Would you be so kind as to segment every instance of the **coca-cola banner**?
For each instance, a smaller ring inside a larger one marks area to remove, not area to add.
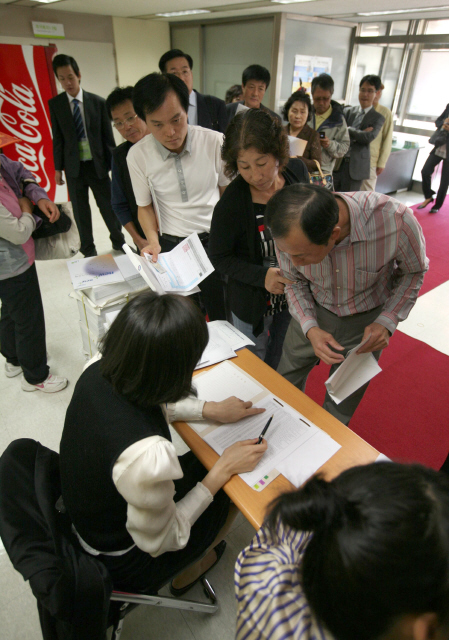
[[[42,46],[0,44],[0,131],[19,138],[18,142],[8,145],[4,152],[13,160],[18,160],[35,175],[38,182],[47,192],[51,199],[58,202],[67,201],[66,187],[56,186],[54,179],[55,170],[53,160],[51,125],[48,104],[48,100],[57,93],[50,63],[51,56],[56,49]]]

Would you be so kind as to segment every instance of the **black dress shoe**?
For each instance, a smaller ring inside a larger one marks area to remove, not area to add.
[[[211,565],[212,566],[208,569],[195,580],[187,585],[183,587],[178,589],[174,587],[172,583],[169,586],[169,591],[173,596],[178,597],[184,594],[194,586],[198,582],[218,563],[222,556],[225,550],[227,541],[223,540],[214,547],[217,557],[215,562]]]
[[[431,201],[421,203],[417,208],[418,209],[423,209],[425,208],[434,202],[434,199],[429,200]]]
[[[435,208],[435,207],[431,209],[430,212],[431,213],[435,213],[439,212],[439,208]]]
[[[113,250],[118,251],[122,253],[126,253],[125,252],[122,247],[122,245],[113,244],[112,246]]]
[[[90,250],[83,254],[85,258],[92,257],[94,257],[98,255],[96,249]]]

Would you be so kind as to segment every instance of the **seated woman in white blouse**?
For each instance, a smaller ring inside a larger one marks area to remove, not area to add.
[[[447,640],[449,636],[449,479],[447,475],[421,466],[384,462],[349,469],[329,483],[315,476],[301,490],[282,495],[252,542],[238,557],[236,566],[237,640],[401,640]]]
[[[221,489],[233,474],[252,470],[266,451],[266,442],[256,445],[257,439],[239,442],[227,449],[208,473],[191,452],[178,458],[170,436],[168,420],[205,418],[231,422],[261,411],[235,398],[219,403],[198,401],[192,392],[192,373],[208,341],[206,322],[198,308],[187,298],[146,292],[135,298],[124,307],[110,328],[101,347],[102,358],[89,366],[80,377],[67,411],[60,449],[60,463],[63,499],[81,544],[85,550],[98,557],[108,568],[115,588],[120,590],[154,592],[176,575],[171,587],[174,595],[181,595],[218,561],[224,549],[223,539],[236,513],[227,496]]]

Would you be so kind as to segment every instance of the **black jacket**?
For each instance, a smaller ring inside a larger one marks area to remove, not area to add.
[[[227,118],[226,105],[224,101],[214,96],[201,94],[199,92],[195,91],[197,99],[197,124],[202,127],[225,133],[227,125]]]
[[[138,206],[136,202],[128,167],[126,158],[129,150],[133,145],[130,141],[125,141],[114,149],[112,152],[112,156],[119,175],[121,188],[122,188],[127,200],[131,214],[132,219],[137,231],[141,237],[146,237],[138,220]]]
[[[67,94],[64,92],[52,98],[48,101],[52,126],[53,140],[53,151],[55,170],[64,170],[68,177],[78,178],[80,169],[80,163],[78,143],[72,112]],[[101,97],[83,90],[83,106],[86,125],[86,133],[88,138],[94,164],[98,178],[106,178],[111,168],[111,152],[115,145],[111,124],[107,111],[105,100]]]
[[[209,257],[216,270],[222,274],[228,276],[228,297],[231,310],[243,321],[252,324],[257,336],[260,331],[263,318],[269,293],[265,290],[265,278],[268,268],[264,266],[260,243],[260,236],[256,227],[256,222],[249,184],[239,175],[232,181],[215,207],[212,219],[209,242]],[[291,158],[282,174],[286,181],[286,186],[296,183],[309,183],[309,176],[306,166],[300,158]]]
[[[444,120],[449,117],[449,104],[448,104],[442,114],[436,119],[435,124],[436,128],[438,129],[442,127],[444,123]],[[447,141],[446,146],[447,144],[446,153],[446,158],[449,159],[449,135],[447,135]],[[435,153],[435,148],[434,148],[431,153]]]
[[[239,104],[245,104],[242,100],[241,102],[230,103],[226,105],[227,117],[227,125],[233,119],[236,114],[237,109]],[[281,117],[273,111],[261,104],[260,109],[267,112],[272,116],[282,122]]]

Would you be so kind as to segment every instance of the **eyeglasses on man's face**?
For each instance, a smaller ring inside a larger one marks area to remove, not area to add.
[[[137,114],[134,115],[127,118],[123,121],[121,121],[113,123],[113,126],[118,130],[122,129],[126,126],[132,126],[137,118]]]

